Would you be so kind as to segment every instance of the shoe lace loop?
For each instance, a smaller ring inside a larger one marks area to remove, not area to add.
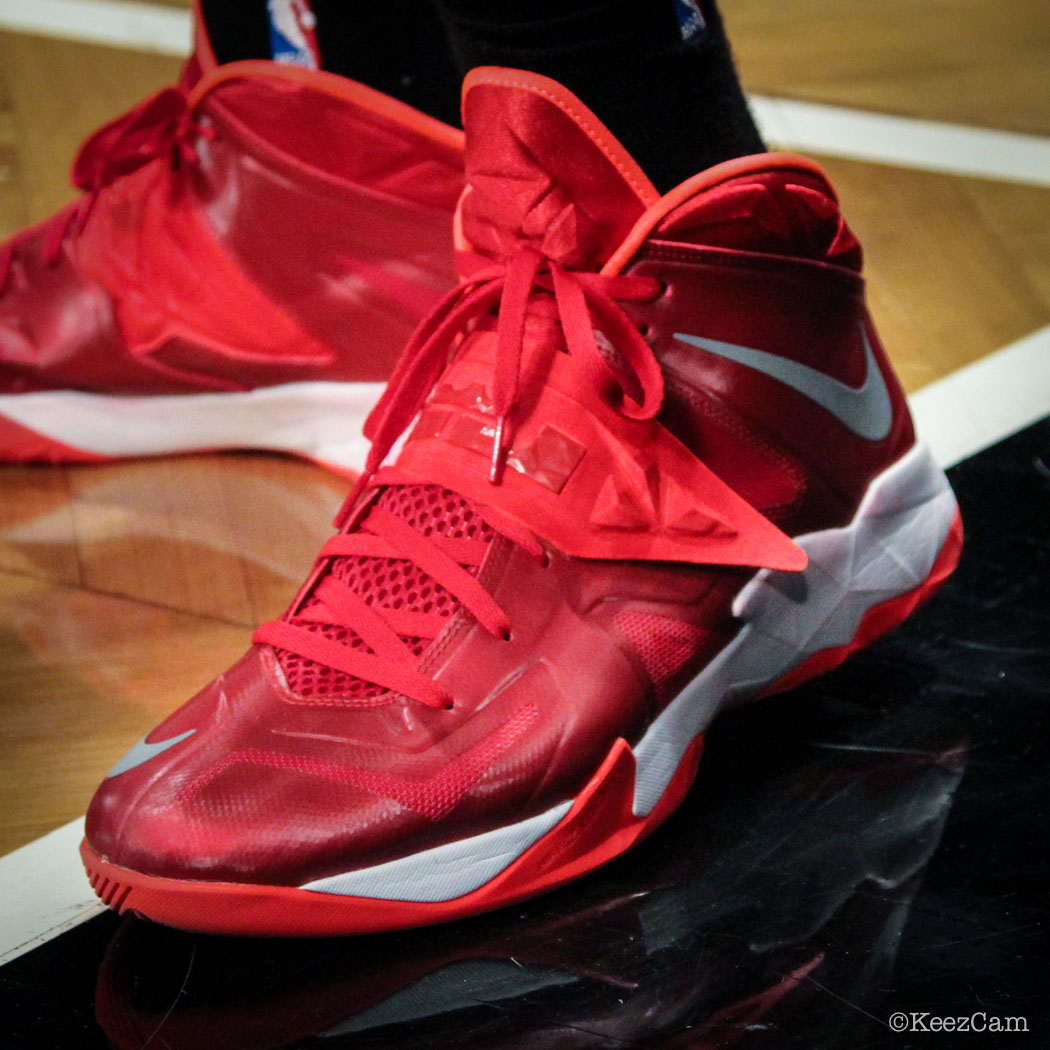
[[[634,275],[606,275],[568,270],[529,247],[519,250],[505,265],[485,266],[443,300],[417,329],[398,362],[385,391],[366,422],[364,432],[372,444],[365,471],[350,500],[363,491],[399,437],[422,408],[460,336],[499,302],[493,398],[497,423],[490,480],[497,485],[510,438],[510,426],[521,388],[521,360],[527,314],[537,292],[554,299],[555,313],[563,332],[569,353],[576,357],[586,376],[628,418],[643,420],[655,417],[663,401],[663,374],[652,350],[619,302],[651,300],[662,289],[656,278]],[[599,348],[594,321],[616,354],[608,356]]]
[[[120,177],[131,173],[158,158],[170,157],[173,170],[199,162],[199,154],[193,143],[196,137],[214,138],[214,129],[197,121],[191,112],[187,89],[180,84],[157,92],[120,117],[98,129],[82,145],[72,165],[72,182],[84,195],[61,209],[41,226],[32,227],[11,239],[0,250],[0,294],[5,290],[16,250],[20,244],[43,230],[40,246],[41,259],[49,268],[57,264],[66,238],[72,233],[79,234],[85,228],[100,193]]]
[[[524,247],[504,265],[480,264],[471,277],[440,303],[413,335],[364,430],[373,443],[365,471],[335,522],[342,531],[397,439],[420,411],[462,336],[498,306],[493,395],[497,423],[489,481],[498,486],[520,395],[526,322],[530,310],[555,317],[563,330],[567,351],[576,358],[584,374],[624,416],[635,419],[654,418],[663,401],[663,378],[656,356],[620,303],[651,300],[662,290],[659,281],[645,276],[611,276],[570,271],[532,249]],[[331,572],[323,573],[310,593],[312,604],[299,603],[298,623],[346,626],[371,652],[355,649],[285,619],[262,625],[253,639],[434,707],[451,707],[452,697],[442,685],[417,669],[418,656],[403,638],[435,639],[447,622],[441,615],[385,607],[374,594],[359,595]],[[427,535],[373,502],[354,524],[330,540],[321,551],[321,560],[352,556],[407,559],[447,591],[494,637],[509,638],[510,624],[505,612],[470,570],[480,568],[488,547],[486,540]],[[541,561],[545,550],[535,537],[490,508],[473,508],[487,523]],[[596,321],[605,343],[617,349],[602,351],[595,331]]]

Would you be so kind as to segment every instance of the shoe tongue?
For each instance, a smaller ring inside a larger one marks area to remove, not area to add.
[[[460,222],[461,248],[501,261],[528,245],[570,269],[598,270],[618,247],[643,211],[659,198],[655,188],[619,142],[583,103],[557,82],[535,74],[486,67],[469,73],[464,86],[463,115],[466,140],[467,189],[461,201]]]

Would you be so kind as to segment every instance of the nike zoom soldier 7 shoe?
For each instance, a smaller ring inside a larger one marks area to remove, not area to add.
[[[89,137],[75,161],[72,178],[84,195],[54,216],[0,244],[0,459],[87,461],[229,447],[261,447],[295,452],[345,469],[360,469],[367,449],[360,427],[407,338],[426,311],[455,283],[451,229],[453,209],[463,186],[462,133],[367,87],[321,71],[264,60],[216,65],[199,17],[196,50],[179,81]]]
[[[476,69],[464,85],[468,183],[456,222],[462,282],[415,333],[369,423],[370,460],[313,572],[283,618],[259,628],[247,655],[146,737],[111,771],[91,804],[82,854],[95,889],[110,906],[199,931],[287,935],[361,932],[436,923],[508,904],[582,875],[640,841],[676,808],[693,779],[708,725],[726,707],[782,690],[831,667],[905,618],[954,568],[962,538],[955,500],[943,474],[914,435],[906,404],[866,310],[859,247],[820,168],[798,156],[771,154],[735,160],[699,174],[663,197],[598,119],[561,85],[533,74]]]

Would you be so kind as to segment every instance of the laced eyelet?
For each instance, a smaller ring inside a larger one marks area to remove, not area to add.
[[[505,642],[510,642],[512,639],[512,632],[509,628],[501,632],[500,639]]]

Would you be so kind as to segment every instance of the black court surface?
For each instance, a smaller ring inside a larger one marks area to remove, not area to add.
[[[696,786],[677,815],[639,849],[588,879],[521,907],[426,931],[322,941],[239,940],[183,934],[128,917],[101,914],[0,969],[0,1047],[151,1050],[275,1050],[279,1048],[517,1050],[854,1050],[920,1047],[1050,1047],[1046,845],[1050,813],[1050,420],[1045,420],[952,468],[968,536],[962,564],[943,590],[902,629],[823,679],[722,720],[712,731]]]

